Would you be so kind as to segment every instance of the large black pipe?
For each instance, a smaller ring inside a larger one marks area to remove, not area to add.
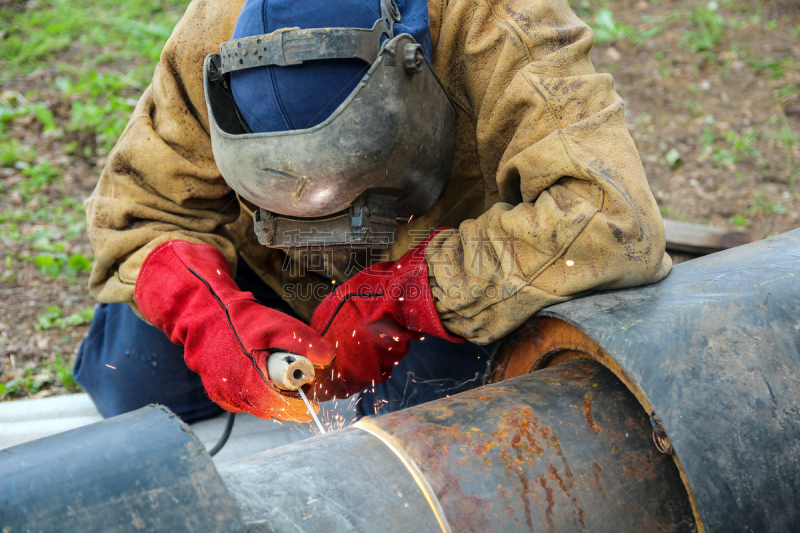
[[[134,412],[39,440],[0,450],[0,531],[7,533],[65,532],[98,533],[140,531],[189,532],[240,532],[244,530],[238,511],[216,472],[205,448],[186,425],[165,407],[149,406]]]
[[[516,375],[547,365],[546,359],[560,357],[558,346],[572,350],[568,357],[590,356],[608,366],[632,391],[663,431],[662,446],[672,449],[694,503],[701,527],[710,532],[800,532],[800,229],[788,233],[677,265],[666,279],[650,286],[604,293],[546,308],[530,325],[509,339],[508,350],[502,350],[495,374]],[[553,340],[554,320],[562,321],[590,339],[597,349],[589,348],[574,335],[562,335],[561,344]]]
[[[364,420],[346,429],[219,466],[220,475],[238,502],[249,532],[286,532],[414,531],[510,532],[519,531],[695,531],[691,508],[674,462],[653,445],[651,421],[626,387],[599,363],[576,361],[381,417]]]

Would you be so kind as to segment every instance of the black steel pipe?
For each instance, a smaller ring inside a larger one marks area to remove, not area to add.
[[[662,447],[672,450],[693,501],[700,527],[710,532],[800,532],[800,229],[779,236],[696,259],[676,266],[664,281],[646,287],[608,292],[550,307],[515,334],[500,350],[494,374],[500,378],[523,374],[549,364],[574,357],[591,357],[609,367],[629,388],[656,422]],[[573,328],[566,332],[557,322]]]
[[[371,531],[609,531],[694,531],[692,512],[677,469],[669,457],[658,452],[652,440],[650,419],[624,385],[599,363],[576,361],[381,417],[362,420],[349,428],[219,466],[220,475],[238,502],[249,531]]]
[[[0,450],[0,529],[3,533],[32,532],[66,532],[97,533],[143,531],[195,532],[240,532],[244,530],[237,508],[221,481],[205,448],[186,425],[165,407],[149,406],[137,411],[56,435]]]

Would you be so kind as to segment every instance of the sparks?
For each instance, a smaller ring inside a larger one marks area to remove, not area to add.
[[[337,349],[338,347],[339,341],[337,339],[335,346]]]
[[[216,270],[216,271],[218,275],[221,275],[221,273],[219,269]]]
[[[399,340],[399,337],[393,337],[393,339],[395,342],[399,342],[400,338]]]
[[[425,336],[422,336],[418,339],[421,341],[425,340]]]
[[[226,382],[228,380],[226,378],[222,378],[224,379],[222,380]]]
[[[296,334],[293,330],[293,338],[296,339],[297,337],[296,338]]]
[[[116,367],[115,367],[111,365],[107,364],[104,366],[106,366],[112,369],[116,370]]]
[[[312,344],[309,344],[309,347],[312,347]]]
[[[404,299],[405,298],[401,297],[400,296],[399,301],[404,301]]]
[[[574,261],[570,259],[566,261],[566,266],[571,267],[575,265]]]
[[[354,337],[356,332],[355,328],[352,333],[352,337]]]

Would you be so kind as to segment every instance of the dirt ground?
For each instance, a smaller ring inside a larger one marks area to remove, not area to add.
[[[655,196],[665,218],[747,230],[765,237],[800,227],[800,3],[796,0],[755,1],[631,0],[601,2],[576,0],[573,7],[598,31],[598,42],[591,55],[598,71],[613,73],[618,90],[627,103],[627,122],[641,155]],[[92,258],[79,203],[89,195],[106,160],[97,132],[68,126],[80,95],[68,94],[58,88],[56,69],[42,68],[4,81],[0,87],[0,105],[19,106],[19,96],[50,109],[56,127],[51,128],[32,114],[3,119],[8,137],[36,153],[29,163],[11,162],[0,167],[0,229],[5,258],[0,271],[0,399],[39,397],[77,390],[69,371],[72,357],[88,328],[87,309],[96,305],[86,287],[88,274],[80,258]],[[58,179],[38,178],[25,170],[44,161],[58,170]],[[124,72],[135,64],[136,58],[105,64],[102,69]],[[142,89],[133,85],[118,91],[120,98],[135,100]],[[0,10],[20,9],[20,2],[0,1]],[[61,62],[70,62],[69,55],[61,55]],[[0,41],[7,36],[0,28]]]
[[[797,189],[800,159],[800,2],[789,0],[774,2],[741,2],[731,9],[718,8],[726,22],[740,21],[744,28],[726,28],[718,44],[707,50],[693,52],[687,32],[697,31],[687,16],[701,4],[686,0],[626,1],[607,4],[619,20],[640,29],[660,25],[664,31],[638,46],[625,41],[596,47],[592,56],[598,70],[613,73],[618,90],[628,103],[628,126],[641,154],[651,186],[665,218],[745,229],[765,237],[800,227],[800,193]],[[669,158],[677,152],[678,162]],[[758,22],[752,20],[760,13]]]

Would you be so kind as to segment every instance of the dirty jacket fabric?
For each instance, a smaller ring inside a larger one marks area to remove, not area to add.
[[[442,322],[451,333],[485,344],[505,335],[543,307],[591,291],[633,286],[661,280],[672,266],[666,254],[663,225],[637,153],[624,123],[624,105],[609,74],[596,74],[588,57],[594,39],[591,30],[574,15],[564,0],[429,0],[434,65],[457,108],[456,146],[451,174],[443,195],[426,215],[400,227],[394,246],[381,259],[396,259],[439,226],[455,228],[438,233],[427,249],[431,286]],[[163,49],[151,86],[143,94],[123,135],[110,155],[95,191],[86,202],[89,235],[97,255],[89,286],[99,301],[133,303],[134,286],[143,260],[156,245],[173,238],[216,245],[235,269],[238,254],[302,316],[308,318],[329,289],[331,279],[343,280],[361,265],[345,252],[323,254],[324,269],[309,269],[307,254],[269,249],[258,244],[252,228],[252,206],[238,199],[222,178],[213,160],[202,80],[203,59],[231,37],[243,1],[194,0]]]

